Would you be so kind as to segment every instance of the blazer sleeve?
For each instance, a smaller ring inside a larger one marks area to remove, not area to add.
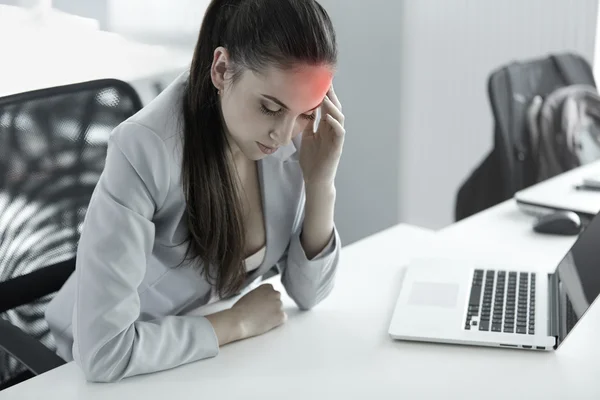
[[[319,254],[311,259],[308,259],[301,243],[302,226],[304,221],[305,203],[305,193],[303,192],[293,230],[287,250],[277,265],[281,273],[281,281],[288,294],[301,310],[309,310],[324,300],[333,289],[334,281],[340,258],[341,244],[339,234],[335,226],[329,242]]]
[[[105,167],[93,194],[86,216],[77,252],[76,275],[76,299],[73,316],[73,358],[83,370],[87,380],[97,382],[115,382],[127,377],[169,369],[187,363],[218,355],[218,340],[210,322],[202,316],[170,316],[150,321],[139,321],[140,305],[138,289],[145,275],[147,257],[152,251],[155,234],[153,216],[165,200],[170,182],[169,167],[170,163],[164,143],[153,131],[132,122],[126,122],[117,127],[110,137]]]

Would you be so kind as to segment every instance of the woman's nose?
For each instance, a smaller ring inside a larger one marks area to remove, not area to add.
[[[283,123],[278,126],[270,132],[270,138],[276,141],[279,146],[283,146],[289,144],[292,138],[295,126],[295,121],[283,121]]]

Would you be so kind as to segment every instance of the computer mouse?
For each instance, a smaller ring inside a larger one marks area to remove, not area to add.
[[[539,233],[563,235],[576,235],[580,233],[582,228],[582,220],[577,213],[570,211],[558,211],[553,213],[542,216],[538,218],[533,227],[534,231]]]

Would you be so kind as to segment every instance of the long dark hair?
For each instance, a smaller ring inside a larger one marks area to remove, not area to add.
[[[336,65],[337,49],[334,29],[327,13],[315,0],[213,0],[207,8],[200,31],[183,100],[184,140],[182,167],[182,183],[187,205],[188,245],[186,258],[197,259],[204,275],[215,286],[221,296],[233,295],[240,290],[245,280],[244,255],[245,243],[242,208],[237,186],[235,169],[228,160],[229,147],[224,131],[217,91],[212,82],[210,73],[215,49],[220,46],[227,48],[232,66],[232,84],[245,69],[258,72],[271,65],[285,70],[298,64],[319,65]]]

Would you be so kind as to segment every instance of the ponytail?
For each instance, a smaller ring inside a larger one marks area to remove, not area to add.
[[[198,258],[202,267],[201,271],[210,283],[214,284],[222,297],[234,294],[240,290],[246,279],[244,264],[245,243],[242,207],[234,167],[228,160],[229,149],[224,129],[217,90],[212,83],[211,73],[214,51],[219,46],[226,47],[232,67],[232,86],[243,70],[259,71],[268,66],[286,67],[298,63],[335,65],[337,58],[337,48],[333,26],[325,10],[314,0],[212,0],[206,11],[200,31],[183,100],[183,135],[182,182],[186,203],[186,215],[189,232],[186,258]]]
[[[243,266],[245,244],[241,203],[232,166],[227,155],[229,150],[219,107],[217,91],[211,81],[211,70],[214,49],[220,45],[227,22],[235,11],[235,5],[241,1],[229,0],[213,0],[209,6],[205,14],[183,98],[184,140],[182,166],[182,183],[187,205],[188,246],[186,256],[199,257],[204,265],[202,272],[209,282],[216,286],[221,297],[236,293],[241,287],[245,277]]]

